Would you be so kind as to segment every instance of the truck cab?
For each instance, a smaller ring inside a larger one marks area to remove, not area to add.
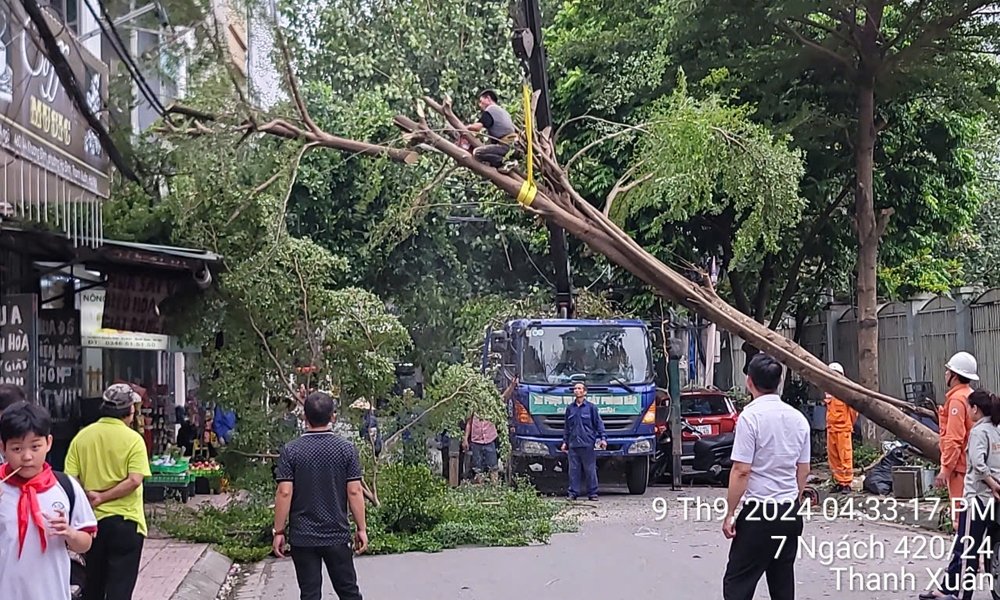
[[[646,490],[650,459],[655,449],[655,386],[649,334],[644,322],[633,320],[521,319],[508,322],[502,330],[489,332],[484,346],[483,369],[497,368],[497,388],[505,391],[516,376],[518,382],[506,399],[512,456],[507,463],[510,474],[527,475],[536,481],[547,476],[566,479],[568,456],[562,450],[566,408],[573,400],[572,387],[580,381],[588,385],[588,400],[597,406],[604,422],[607,436],[607,449],[597,451],[599,479],[604,483],[626,483],[631,494],[642,494]]]

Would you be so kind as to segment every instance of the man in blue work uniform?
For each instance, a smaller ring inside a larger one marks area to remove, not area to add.
[[[586,477],[588,499],[597,501],[598,482],[595,445],[603,450],[607,448],[605,428],[597,407],[586,399],[587,389],[583,383],[577,383],[573,390],[575,401],[566,408],[565,414],[564,439],[561,451],[568,452],[569,460],[569,500],[575,500],[580,494],[584,476]]]

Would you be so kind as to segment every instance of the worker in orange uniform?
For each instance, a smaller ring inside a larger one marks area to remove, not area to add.
[[[827,447],[828,461],[834,480],[833,493],[850,493],[854,477],[852,433],[858,413],[844,402],[827,393],[825,398],[826,412]],[[829,365],[831,370],[844,376],[844,368],[840,363],[834,362]]]
[[[936,486],[941,487],[947,486],[951,500],[952,519],[953,527],[957,526],[956,510],[959,499],[963,498],[964,480],[967,468],[966,455],[969,433],[974,424],[968,414],[968,398],[972,391],[969,383],[979,380],[977,360],[968,352],[957,352],[946,364],[945,382],[948,388],[945,405],[939,415],[941,462],[941,469],[935,480]]]

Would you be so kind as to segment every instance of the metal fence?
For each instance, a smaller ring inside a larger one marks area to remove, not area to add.
[[[971,308],[971,317],[972,345],[978,361],[982,387],[1000,392],[1000,290],[994,289],[983,294]]]

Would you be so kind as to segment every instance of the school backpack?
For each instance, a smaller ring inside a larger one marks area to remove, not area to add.
[[[71,595],[74,600],[82,596],[85,580],[85,559],[80,555],[70,551],[71,564],[70,581]],[[63,472],[59,471],[52,471],[59,484],[68,498],[69,504],[69,510],[67,514],[67,519],[71,521],[76,501],[76,490],[72,483],[70,476]]]

